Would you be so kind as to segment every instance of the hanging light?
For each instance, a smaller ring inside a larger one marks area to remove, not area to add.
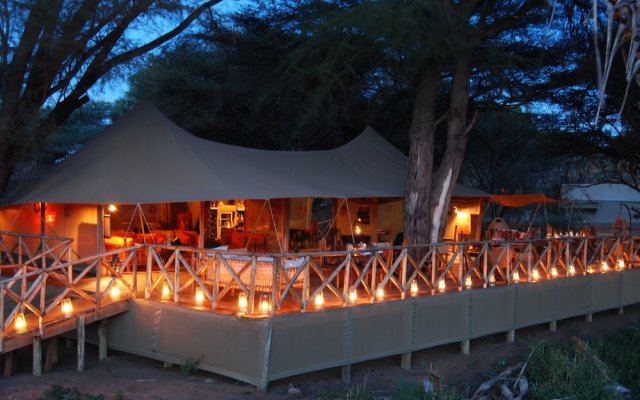
[[[56,219],[56,215],[57,216],[55,211],[47,211],[45,217],[47,223],[55,223]]]
[[[27,328],[27,324],[25,316],[23,312],[21,312],[16,315],[14,323],[14,328],[17,334],[18,333],[23,333],[25,332]]]
[[[441,292],[445,292],[446,290],[446,283],[444,279],[439,279],[438,284],[438,290]]]
[[[625,269],[625,264],[624,259],[618,259],[617,262],[617,269],[620,271]]]
[[[520,279],[518,270],[515,270],[512,275],[512,279],[514,283],[518,283]]]
[[[349,297],[349,301],[351,304],[355,304],[357,302],[358,298],[357,292],[356,289],[351,289],[348,296]]]
[[[606,261],[602,261],[601,266],[601,272],[604,273],[609,272],[609,267],[607,262]]]
[[[161,293],[161,297],[164,301],[165,300],[169,299],[171,294],[171,290],[168,283],[167,282],[163,282],[163,284]]]
[[[532,278],[533,282],[535,282],[539,280],[540,276],[538,271],[537,268],[532,271]]]
[[[201,288],[199,287],[197,287],[195,293],[195,301],[196,305],[202,305],[204,302],[205,297],[203,292]]]
[[[572,263],[569,267],[568,272],[570,276],[574,276],[576,272],[575,267]]]
[[[470,275],[465,278],[465,286],[468,290],[469,289],[471,288],[473,283]]]
[[[114,284],[111,288],[110,292],[110,296],[112,301],[117,301],[120,299],[121,293],[119,288],[117,284]]]
[[[112,213],[117,211],[118,209],[116,205],[114,204],[110,204],[107,206],[107,210]]]
[[[417,280],[416,281],[415,279],[411,281],[410,289],[410,293],[412,297],[416,297],[418,294],[419,290]]]
[[[248,308],[248,301],[246,293],[242,292],[241,292],[238,297],[238,309],[240,313],[246,313]]]
[[[262,294],[260,298],[259,306],[259,310],[262,315],[266,315],[270,314],[271,310],[271,304],[270,304],[268,296],[266,294]]]
[[[558,274],[557,268],[556,267],[552,267],[550,271],[552,278],[557,278]]]
[[[314,301],[315,307],[320,309],[323,307],[324,303],[324,296],[322,291],[316,295]]]
[[[72,302],[70,298],[65,298],[64,300],[63,298],[61,305],[61,309],[64,315],[68,317],[73,313],[73,306]]]

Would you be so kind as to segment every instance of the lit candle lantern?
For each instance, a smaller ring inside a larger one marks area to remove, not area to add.
[[[618,270],[622,270],[625,269],[625,263],[623,259],[618,259],[617,262],[617,268]]]
[[[246,293],[243,292],[239,294],[238,301],[238,308],[241,313],[246,313],[248,308],[248,301]]]
[[[417,281],[415,279],[411,281],[410,290],[411,296],[414,297],[418,295],[418,292],[419,290]]]
[[[171,292],[171,290],[167,282],[164,282],[162,287],[162,291],[161,295],[162,299],[166,300],[170,298]]]
[[[558,276],[558,272],[556,267],[552,267],[550,272],[552,277],[552,278],[556,278]]]
[[[68,317],[69,316],[73,313],[73,306],[71,300],[72,299],[66,298],[64,300],[63,298],[61,305],[61,309],[64,315]]]
[[[586,272],[589,274],[593,274],[594,272],[594,267],[592,265],[588,265],[590,266],[587,266]]]
[[[575,267],[572,263],[569,267],[569,268],[568,272],[570,276],[574,276],[576,272]]]
[[[201,288],[197,287],[195,293],[195,303],[198,305],[202,305],[204,302],[205,297],[203,292]]]
[[[115,301],[119,300],[121,295],[119,287],[115,284],[111,287],[110,294],[111,300]]]
[[[349,293],[349,302],[353,304],[357,302],[358,297],[357,292],[355,289],[352,289]]]
[[[540,277],[539,273],[537,269],[534,269],[532,272],[532,281],[534,282],[538,281]]]
[[[15,331],[18,333],[23,333],[25,332],[27,328],[27,324],[25,316],[23,312],[19,312],[15,318],[14,325]]]
[[[495,286],[496,282],[496,278],[495,278],[494,274],[491,274],[489,278],[489,282],[490,286]]]
[[[315,301],[314,301],[316,308],[322,308],[324,304],[324,296],[322,291],[315,296]]]
[[[465,279],[465,286],[468,290],[469,289],[471,288],[473,283],[472,282],[471,276],[467,276]]]
[[[514,283],[518,283],[520,279],[518,270],[514,271],[512,275],[512,279]]]
[[[609,271],[609,267],[606,261],[603,261],[601,264],[601,272],[604,273],[608,272]]]
[[[262,315],[266,315],[270,314],[271,310],[271,304],[270,304],[268,296],[266,294],[262,294],[260,298],[259,306],[259,310]]]
[[[385,295],[384,288],[380,287],[378,287],[376,291],[376,298],[379,300],[383,300]]]
[[[440,292],[444,292],[446,289],[446,283],[443,278],[438,281],[438,289]]]

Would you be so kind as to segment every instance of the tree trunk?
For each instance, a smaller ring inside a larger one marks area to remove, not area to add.
[[[441,69],[431,69],[425,75],[418,89],[414,106],[412,123],[409,134],[410,141],[409,164],[409,171],[405,191],[404,238],[407,244],[412,245],[436,243],[441,239],[451,196],[463,161],[468,129],[466,120],[469,94],[469,59],[463,55],[457,59],[454,65],[453,76],[450,98],[450,106],[447,116],[447,141],[441,164],[433,171],[435,133],[438,122],[435,117],[436,107],[436,94],[440,79]]]
[[[435,114],[436,110],[436,93],[441,81],[441,69],[438,65],[427,69],[417,89],[416,98],[413,110],[413,116],[409,134],[410,149],[409,154],[409,167],[404,196],[404,240],[410,245],[428,243],[428,234],[430,230],[430,201],[436,122]]]
[[[430,227],[429,238],[431,243],[437,243],[442,237],[445,225],[445,219],[453,190],[455,186],[463,162],[467,139],[468,128],[467,121],[467,114],[469,95],[469,80],[470,76],[469,61],[467,57],[458,57],[454,66],[453,80],[450,97],[450,108],[447,121],[447,141],[441,164],[438,167],[433,177],[432,182],[430,210],[432,210],[432,219]]]
[[[5,189],[10,177],[12,173],[12,170],[10,162],[10,144],[8,139],[5,134],[0,137],[0,193]]]

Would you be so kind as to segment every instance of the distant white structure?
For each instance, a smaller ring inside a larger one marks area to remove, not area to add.
[[[622,184],[606,184],[589,184],[567,185],[563,186],[563,199],[573,204],[573,206],[566,204],[568,209],[572,208],[572,220],[582,224],[595,227],[598,232],[605,233],[610,233],[616,219],[621,218],[635,230],[640,229],[640,192]]]

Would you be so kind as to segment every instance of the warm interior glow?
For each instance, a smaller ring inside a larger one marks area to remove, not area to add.
[[[418,295],[418,291],[419,291],[417,282],[415,279],[411,281],[410,290],[411,296],[415,297],[416,296]]]
[[[558,272],[556,267],[552,267],[550,271],[552,278],[556,278],[558,276]]]
[[[625,263],[623,259],[618,259],[617,262],[617,268],[618,270],[622,270],[625,269]]]
[[[25,332],[27,328],[27,324],[25,316],[23,312],[19,312],[21,313],[18,313],[15,319],[14,326],[15,330],[17,333],[21,333]]]
[[[71,300],[72,299],[66,298],[62,300],[61,307],[62,311],[65,315],[66,316],[70,316],[73,312],[73,306]]]
[[[603,272],[604,273],[609,271],[609,267],[607,262],[605,261],[604,260],[601,264],[601,272]]]
[[[48,213],[47,211],[45,218],[47,223],[55,223],[56,219],[56,213],[53,211],[49,211]]]
[[[268,297],[266,294],[262,294],[260,300],[259,305],[259,309],[260,313],[264,315],[268,315],[270,313],[271,309],[271,305],[269,301]]]
[[[204,303],[204,299],[205,297],[203,292],[201,288],[197,287],[195,293],[195,302],[197,305],[201,305]]]
[[[537,269],[534,269],[532,272],[532,279],[534,282],[538,281],[540,277],[539,273]]]
[[[446,283],[444,279],[439,279],[438,284],[438,288],[440,292],[444,292],[446,289]]]
[[[458,233],[467,234],[471,233],[471,216],[469,211],[465,210],[456,210],[456,216],[455,220],[458,228]]]
[[[120,295],[121,295],[119,287],[115,284],[111,287],[110,294],[111,300],[113,300],[115,301],[120,299]]]
[[[571,264],[568,271],[570,276],[576,275],[575,274],[575,266],[572,264]]]
[[[472,281],[471,276],[467,276],[465,279],[465,287],[468,289],[472,287]]]
[[[384,299],[385,293],[383,288],[382,287],[378,287],[376,291],[376,297],[379,301],[380,300]]]
[[[315,297],[314,303],[317,309],[318,308],[322,308],[324,304],[324,299],[323,292],[319,292]]]
[[[358,298],[357,291],[354,289],[349,292],[349,302],[353,304],[354,303],[356,303]]]
[[[107,210],[112,213],[117,211],[118,209],[116,205],[114,204],[110,204],[107,206]]]
[[[357,224],[354,228],[354,231],[355,235],[361,235],[362,231],[362,228],[358,225]]]
[[[520,273],[516,270],[515,270],[512,275],[512,279],[514,283],[518,283],[520,279],[519,274]]]
[[[248,301],[246,293],[243,292],[239,294],[238,301],[238,307],[239,311],[243,313],[247,312],[248,306]]]
[[[171,290],[168,283],[166,282],[164,282],[162,288],[162,294],[161,292],[162,299],[166,300],[170,298],[171,294]]]

